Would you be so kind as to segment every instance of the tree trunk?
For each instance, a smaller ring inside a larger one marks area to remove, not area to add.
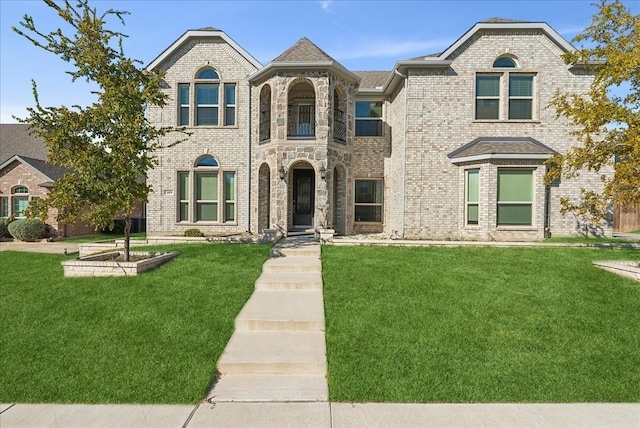
[[[131,221],[131,217],[130,212],[124,215],[125,226],[124,231],[125,235],[124,240],[124,261],[129,263],[130,259],[130,249]]]

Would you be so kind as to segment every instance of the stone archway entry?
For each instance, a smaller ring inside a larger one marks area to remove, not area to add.
[[[293,172],[292,212],[293,221],[292,225],[294,229],[309,229],[313,226],[315,203],[315,171],[312,169],[294,169]]]

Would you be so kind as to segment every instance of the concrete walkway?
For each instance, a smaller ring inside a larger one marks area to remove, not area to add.
[[[112,405],[0,404],[0,428],[52,427],[164,427],[187,428],[204,427],[299,428],[402,427],[579,428],[640,428],[640,403],[518,404],[405,404],[379,403],[332,403],[328,401],[326,350],[324,331],[320,245],[306,237],[284,239],[273,248],[271,258],[266,262],[253,294],[236,319],[236,330],[218,362],[221,377],[209,393],[207,400],[197,405]]]

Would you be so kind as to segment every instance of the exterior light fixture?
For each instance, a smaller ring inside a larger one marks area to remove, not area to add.
[[[323,180],[326,179],[327,172],[325,166],[323,165],[325,164],[321,165],[320,170],[319,168],[320,175]]]
[[[286,179],[285,178],[286,172],[283,166],[282,165],[278,171],[279,173],[279,178],[282,180]]]

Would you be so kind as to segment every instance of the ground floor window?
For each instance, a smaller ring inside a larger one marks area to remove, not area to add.
[[[498,169],[497,225],[532,225],[533,189],[533,171],[524,169]]]
[[[8,197],[0,197],[0,217],[9,217],[9,208]]]
[[[465,203],[466,209],[466,225],[478,225],[479,215],[479,169],[466,171],[466,199]]]
[[[383,194],[383,179],[355,179],[355,222],[382,222]]]
[[[189,172],[178,172],[178,197],[177,222],[235,222],[235,217],[236,173],[231,171],[196,171]],[[220,201],[219,195],[224,195],[224,200]]]

